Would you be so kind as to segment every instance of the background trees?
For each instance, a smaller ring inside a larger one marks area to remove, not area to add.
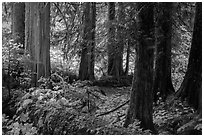
[[[201,63],[201,42],[202,31],[201,3],[156,3],[108,3],[100,2],[96,3],[68,2],[42,3],[3,3],[2,21],[2,68],[3,86],[2,90],[3,98],[3,117],[4,133],[9,134],[120,134],[151,134],[158,130],[158,134],[201,134],[202,126],[201,111],[202,101],[201,97],[202,91],[201,83],[202,79]],[[19,54],[20,44],[26,45],[23,54]],[[193,112],[197,110],[199,114]]]
[[[25,34],[25,45],[30,54],[31,65],[32,79],[32,83],[35,87],[36,86],[37,82],[41,76],[45,77],[49,77],[50,75],[50,24],[50,3],[26,3],[26,18],[25,25],[26,23]]]
[[[25,22],[24,24],[25,18],[25,3],[21,2],[23,3],[12,3],[12,33],[14,37],[14,42],[19,44],[19,43],[24,45],[25,29]]]
[[[96,13],[96,7],[95,3],[85,3],[84,10],[84,27],[82,48],[81,59],[79,71],[79,78],[82,80],[94,80],[94,64],[95,40],[95,31]]]

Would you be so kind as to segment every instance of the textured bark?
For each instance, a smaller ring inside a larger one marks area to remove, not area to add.
[[[173,3],[167,3],[163,2],[165,3],[157,3],[155,9],[155,16],[156,28],[155,41],[156,45],[155,56],[155,62],[156,60],[155,69],[154,88],[154,100],[155,102],[159,99],[157,98],[160,97],[164,100],[165,100],[167,96],[175,92],[172,84],[171,75],[171,48],[172,28],[172,17]]]
[[[94,2],[92,3],[85,3],[84,14],[84,32],[83,39],[82,50],[80,66],[79,71],[79,79],[84,80],[94,80],[94,59],[95,41],[95,32],[96,14],[96,6]]]
[[[49,77],[50,75],[50,3],[46,3],[40,2],[42,3],[26,3],[26,22],[25,35],[26,33],[25,45],[30,54],[31,66],[31,70],[33,74],[32,77],[32,86],[37,86],[37,81],[41,76],[45,77]]]
[[[177,96],[179,96],[183,99],[186,98],[189,104],[193,106],[194,108],[198,110],[199,113],[202,113],[202,4],[203,3],[200,2],[196,3],[196,9],[194,26],[193,35],[190,53],[189,61],[187,71],[181,86],[177,92]]]
[[[19,44],[23,44],[24,45],[25,34],[25,3],[21,2],[15,2],[13,3],[12,4],[12,33],[14,38],[14,42]],[[24,47],[23,45],[23,49]]]
[[[109,16],[108,14],[109,18],[108,16],[109,20],[109,24],[108,37],[108,47],[107,45],[108,53],[108,75],[111,75],[111,71],[113,64],[113,59],[114,61],[113,56],[114,58],[113,53],[113,48],[114,50],[113,46],[115,42],[114,43],[115,35],[115,28],[113,24],[113,22],[115,19],[115,4],[114,2],[110,2],[109,5]]]
[[[142,9],[140,8],[146,5],[146,8],[145,8],[139,13],[138,26],[134,26],[140,30],[136,31],[141,33],[139,34],[138,35],[138,39],[139,43],[136,47],[136,51],[135,66],[134,75],[131,94],[130,100],[130,104],[128,110],[126,118],[124,125],[126,127],[136,119],[139,119],[141,122],[141,126],[145,129],[149,129],[153,131],[154,131],[153,120],[152,115],[153,109],[152,105],[153,105],[153,73],[153,67],[154,45],[153,34],[150,30],[154,31],[154,7],[152,3],[138,3],[138,9]]]
[[[119,76],[123,75],[123,44],[122,29],[121,24],[116,25],[115,20],[116,20],[115,15],[115,3],[111,2],[109,4],[109,21],[110,23],[109,28],[108,49],[108,75],[114,76],[118,78],[119,78]],[[121,18],[123,15],[122,11],[123,3],[119,3],[119,13],[118,22],[121,22]]]
[[[88,61],[90,61],[89,65],[90,63],[89,67],[90,66],[89,72],[89,76],[90,80],[96,79],[94,77],[94,71],[95,55],[95,36],[96,20],[96,4],[97,3],[93,2],[91,4],[91,21],[92,19],[91,26],[91,39],[90,54],[90,60]]]
[[[125,41],[124,36],[125,35],[124,32],[125,31],[124,28],[124,22],[125,18],[124,9],[124,3],[120,2],[118,4],[118,21],[116,21],[120,24],[117,25],[117,42],[118,42],[116,46],[117,46],[117,52],[115,52],[118,60],[118,64],[119,74],[118,74],[119,76],[123,75],[123,53]]]

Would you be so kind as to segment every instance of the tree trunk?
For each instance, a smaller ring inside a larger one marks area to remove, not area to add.
[[[161,97],[164,101],[168,95],[175,92],[172,84],[171,75],[171,47],[172,27],[172,17],[173,3],[168,3],[162,2],[164,3],[157,3],[155,9],[155,18],[156,26],[155,37],[156,35],[155,42],[156,46],[155,55],[155,62],[156,60],[155,68],[154,87],[154,101],[156,102],[158,99],[158,97]]]
[[[94,59],[95,41],[95,32],[96,14],[96,6],[94,2],[90,3],[86,2],[88,3],[85,3],[84,14],[84,32],[83,39],[82,50],[80,66],[79,71],[79,79],[82,80],[94,80]]]
[[[115,3],[111,2],[109,4],[109,21],[110,23],[109,28],[108,49],[108,75],[110,75],[118,78],[119,80],[119,76],[123,75],[123,42],[123,38],[121,32],[122,34],[122,28],[120,23],[116,27],[115,18]],[[121,22],[121,18],[123,16],[122,9],[123,4],[121,2],[119,5],[119,18],[118,23],[119,22]],[[117,32],[116,34],[116,29],[117,27]]]
[[[186,74],[182,83],[181,86],[177,92],[177,96],[181,97],[182,99],[186,98],[189,104],[193,106],[194,108],[198,110],[199,113],[202,113],[202,4],[203,3],[199,2],[197,3],[196,4],[196,9],[194,26],[193,35],[190,53],[188,67]]]
[[[16,2],[12,3],[12,32],[14,39],[14,43],[21,44],[23,44],[24,46],[25,32],[25,21],[24,23],[25,19],[25,3],[23,2]],[[21,48],[25,48],[23,47],[25,46],[21,47]]]
[[[97,3],[93,2],[91,4],[91,22],[92,20],[91,25],[91,37],[92,35],[91,39],[90,54],[90,61],[89,59],[90,63],[89,62],[90,66],[89,64],[90,67],[89,72],[89,78],[90,80],[94,80],[95,79],[94,76],[94,71],[95,55],[95,36],[96,20],[96,4]]]
[[[123,73],[123,53],[125,41],[124,36],[125,35],[124,30],[125,32],[124,25],[125,16],[124,11],[125,13],[124,8],[124,4],[123,2],[119,2],[118,5],[118,22],[119,24],[117,26],[117,39],[118,37],[117,43],[118,41],[117,46],[117,51],[119,52],[115,52],[116,56],[118,56],[118,62],[119,76],[123,75],[124,71]]]
[[[110,2],[109,5],[109,23],[108,38],[108,47],[107,45],[108,52],[108,75],[111,75],[111,72],[113,64],[114,56],[113,57],[114,52],[113,54],[113,48],[114,50],[113,46],[115,42],[114,43],[115,35],[115,25],[114,27],[113,23],[115,19],[115,4],[114,2]]]
[[[37,86],[37,81],[41,76],[45,77],[49,77],[50,75],[50,3],[44,3],[42,2],[38,3],[34,2],[36,3],[26,3],[26,25],[25,32],[26,34],[25,45],[30,54],[31,65],[32,77],[32,86]]]
[[[149,129],[153,131],[154,131],[153,120],[152,116],[153,108],[153,76],[153,67],[154,45],[153,35],[152,31],[154,30],[154,7],[152,3],[138,3],[138,9],[140,9],[145,5],[146,5],[144,9],[140,11],[139,16],[138,26],[134,26],[140,30],[136,31],[141,33],[139,34],[138,35],[138,39],[139,43],[136,47],[136,51],[135,66],[134,75],[131,94],[130,100],[130,104],[128,110],[126,118],[124,125],[126,127],[131,123],[133,123],[135,119],[139,119],[141,122],[141,126],[145,129]]]

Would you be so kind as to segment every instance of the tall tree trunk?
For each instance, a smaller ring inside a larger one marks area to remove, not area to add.
[[[91,22],[92,20],[91,25],[91,39],[90,54],[90,60],[88,61],[90,61],[89,65],[90,63],[89,67],[90,65],[89,74],[89,78],[90,80],[94,80],[95,79],[94,76],[94,72],[95,56],[95,36],[96,20],[96,4],[97,3],[93,2],[91,4]]]
[[[82,50],[80,66],[79,71],[79,79],[84,80],[94,80],[94,58],[95,40],[95,31],[96,13],[96,6],[94,2],[92,3],[85,3],[84,14],[84,32],[83,39]]]
[[[123,75],[123,51],[124,47],[123,45],[124,43],[122,35],[122,22],[121,18],[124,17],[123,13],[122,13],[123,11],[122,6],[123,8],[123,3],[119,3],[119,15],[118,20],[119,24],[116,25],[115,20],[115,3],[111,2],[109,4],[109,23],[110,21],[109,30],[108,47],[108,75],[114,76],[118,78],[119,80],[119,76]]]
[[[123,53],[125,41],[124,36],[125,35],[124,30],[125,32],[124,27],[124,22],[125,18],[124,9],[124,4],[123,2],[119,2],[118,5],[118,22],[119,24],[117,26],[117,39],[118,37],[117,42],[118,42],[116,46],[118,47],[118,52],[115,52],[116,56],[118,56],[118,62],[119,76],[123,75],[124,71],[123,73]]]
[[[136,51],[135,66],[134,75],[131,94],[130,100],[130,104],[128,110],[126,118],[124,125],[126,127],[136,119],[139,119],[141,122],[141,126],[145,129],[149,129],[153,131],[154,131],[153,120],[152,116],[153,110],[153,67],[154,45],[153,35],[152,31],[154,30],[154,5],[151,3],[138,3],[138,9],[140,9],[144,6],[147,7],[140,11],[139,16],[138,26],[134,26],[139,28],[140,29],[136,32],[140,32],[138,39],[139,43],[136,47]]]
[[[181,85],[181,86],[177,92],[177,96],[180,96],[182,99],[187,98],[188,103],[198,110],[199,113],[202,113],[202,4],[203,3],[199,2],[197,3],[196,4],[196,9],[194,26],[192,42],[191,47],[189,60],[188,67],[187,71],[182,84]]]
[[[32,86],[37,86],[37,81],[41,76],[45,77],[49,77],[50,75],[50,3],[44,3],[42,2],[38,3],[34,2],[36,3],[26,3],[26,22],[25,35],[26,33],[25,45],[30,54],[31,66],[31,70],[33,74],[32,77]]]
[[[167,3],[163,2],[161,3],[157,3],[155,9],[156,34],[154,35],[156,36],[155,41],[156,46],[155,55],[155,62],[156,60],[155,69],[154,88],[154,101],[157,101],[158,97],[162,97],[163,100],[165,100],[168,95],[175,92],[172,84],[171,75],[171,47],[172,27],[172,17],[173,3]]]
[[[12,4],[12,33],[14,37],[14,42],[19,44],[23,44],[24,46],[25,32],[25,3],[23,2],[15,2],[13,3]],[[24,47],[25,46],[21,47],[24,48]]]
[[[114,50],[113,46],[115,42],[114,43],[115,39],[115,25],[114,27],[113,23],[115,19],[115,4],[114,2],[110,2],[109,5],[109,16],[108,14],[109,18],[108,16],[109,20],[109,24],[108,37],[108,44],[107,48],[108,50],[108,75],[111,75],[111,72],[113,64],[114,57],[113,54],[114,54],[113,51]]]

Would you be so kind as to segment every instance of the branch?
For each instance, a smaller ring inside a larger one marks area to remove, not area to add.
[[[127,101],[119,106],[115,108],[114,109],[104,113],[100,114],[95,117],[97,117],[101,116],[106,115],[117,110],[122,107],[128,103],[129,103],[130,100]]]
[[[68,29],[68,25],[66,20],[65,17],[60,9],[56,3],[54,3],[54,4],[62,16],[65,23],[67,30],[66,35],[67,37]]]

